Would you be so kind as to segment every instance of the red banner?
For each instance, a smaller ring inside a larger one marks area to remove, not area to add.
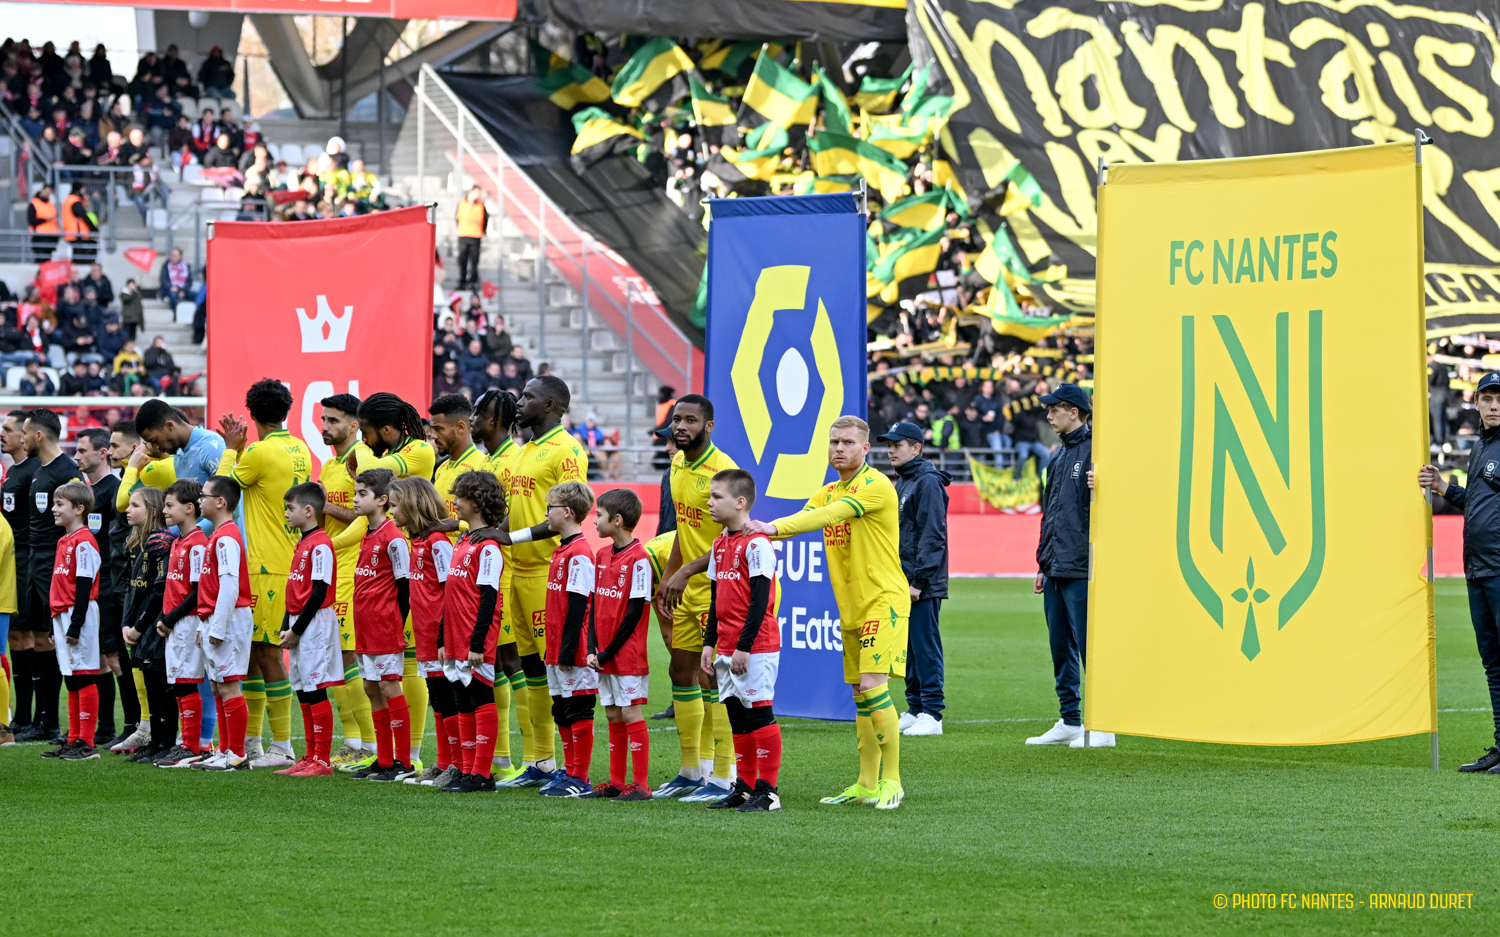
[[[287,428],[305,441],[320,464],[330,453],[319,437],[322,398],[346,391],[362,398],[376,391],[391,391],[424,411],[431,398],[435,229],[421,206],[352,218],[288,223],[217,222],[208,243],[208,410],[211,427],[224,412],[245,416],[244,392],[255,381],[270,376],[288,385],[295,397]]]
[[[516,18],[517,0],[154,0],[143,9],[173,9],[359,16],[405,19],[426,18],[509,21]],[[135,0],[43,0],[53,2],[140,6]]]

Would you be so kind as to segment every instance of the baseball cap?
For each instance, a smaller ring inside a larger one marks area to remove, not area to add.
[[[655,438],[664,440],[672,437],[672,431],[669,426],[658,429],[654,430],[652,434]]]
[[[1052,393],[1040,397],[1041,403],[1048,406],[1063,404],[1076,407],[1082,411],[1090,412],[1092,408],[1091,398],[1086,392],[1076,385],[1071,383],[1060,383]],[[1500,384],[1500,376],[1497,376],[1496,384]]]
[[[1476,392],[1480,392],[1495,388],[1500,387],[1500,372],[1493,371],[1484,375],[1480,380],[1477,387]]]
[[[914,441],[919,443],[924,441],[922,430],[913,423],[902,421],[891,426],[885,434],[877,437],[877,441],[889,443],[904,439]]]

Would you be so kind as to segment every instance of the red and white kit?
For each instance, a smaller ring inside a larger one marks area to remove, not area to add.
[[[715,667],[721,701],[731,696],[736,697],[746,706],[768,706],[772,704],[779,665],[780,633],[775,613],[778,584],[775,577],[776,557],[770,541],[765,535],[726,531],[716,538],[712,547],[707,574],[715,586],[715,616],[717,632]],[[751,597],[751,579],[765,576],[771,583],[768,602],[760,627],[750,648],[747,670],[742,674],[732,673],[731,660],[747,623]]]
[[[493,617],[486,624],[482,663],[471,668],[467,660],[475,630],[480,606],[480,587],[487,586],[499,590],[504,564],[501,548],[492,541],[472,542],[466,534],[454,548],[446,582],[443,623],[445,658],[443,668],[447,680],[468,685],[471,679],[478,679],[489,686],[494,684],[496,655],[502,616],[503,596],[497,595]]]
[[[100,674],[99,612],[97,604],[101,560],[96,541],[86,526],[65,535],[58,542],[49,595],[55,651],[61,673],[66,676]],[[93,583],[83,625],[76,644],[68,644],[66,638],[70,628],[79,577],[92,579]]]
[[[646,650],[646,627],[652,590],[651,560],[639,540],[633,540],[623,548],[616,548],[613,543],[606,544],[595,556],[595,587],[592,599],[591,618],[594,646],[600,656],[598,676],[599,702],[606,706],[627,706],[644,704],[649,694],[649,667]],[[606,660],[605,653],[614,645],[625,621],[631,600],[642,600],[639,620],[617,651]]]
[[[199,583],[206,561],[208,542],[201,528],[193,525],[187,533],[172,542],[163,600],[163,613],[170,612],[187,599],[193,585]],[[205,664],[203,654],[197,643],[201,622],[194,609],[181,618],[169,633],[165,644],[165,660],[169,683],[201,683],[205,675]]]
[[[370,681],[401,680],[404,672],[405,632],[397,595],[397,579],[408,579],[410,567],[410,547],[397,525],[389,518],[385,519],[362,538],[355,576],[354,607],[356,646],[362,678]]]
[[[235,521],[228,521],[216,528],[208,538],[206,560],[199,583],[197,612],[201,620],[201,645],[209,680],[220,683],[242,680],[247,675],[253,631],[252,599],[246,554],[242,535]]]
[[[311,599],[314,582],[325,583],[326,589],[322,603],[290,652],[289,680],[294,691],[305,692],[343,684],[343,671],[337,615],[333,608],[336,590],[336,557],[331,538],[322,528],[316,528],[302,536],[294,551],[285,596],[289,624],[294,626]]]
[[[453,544],[443,532],[433,531],[415,538],[411,542],[410,596],[412,632],[420,676],[424,678],[442,673],[443,665],[438,656],[438,640],[443,621],[445,585],[454,554]]]
[[[550,696],[566,698],[576,695],[597,695],[600,675],[587,665],[587,634],[580,632],[573,652],[567,660],[562,659],[564,630],[570,601],[568,595],[580,595],[592,600],[595,581],[593,556],[586,539],[580,533],[558,547],[550,564],[545,605],[546,646],[544,659]],[[583,628],[587,628],[587,615],[585,611]]]

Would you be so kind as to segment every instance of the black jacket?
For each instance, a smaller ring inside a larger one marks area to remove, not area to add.
[[[1463,542],[1463,559],[1466,579],[1478,579],[1500,575],[1500,427],[1482,430],[1478,443],[1471,451],[1468,466],[1468,487],[1450,484],[1444,496],[1448,502],[1464,513]]]
[[[920,599],[946,598],[948,594],[947,486],[953,477],[919,456],[897,469],[896,487],[899,503],[900,558],[903,572],[911,587],[921,590]]]
[[[1091,426],[1087,423],[1062,437],[1062,447],[1054,453],[1047,469],[1046,487],[1042,499],[1043,514],[1037,556],[1038,568],[1047,578],[1084,579],[1089,575],[1090,492],[1086,475],[1092,468]]]
[[[122,626],[138,628],[142,634],[132,656],[140,662],[164,666],[165,639],[156,634],[155,623],[163,614],[162,604],[171,545],[174,539],[169,531],[159,530],[148,536],[144,548],[130,554],[122,613]]]
[[[667,532],[677,530],[677,522],[675,512],[675,503],[672,496],[670,484],[670,469],[663,472],[660,487],[658,522],[655,535],[659,536]]]

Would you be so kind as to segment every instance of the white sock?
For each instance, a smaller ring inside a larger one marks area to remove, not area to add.
[[[713,775],[714,762],[714,758],[700,758],[700,770],[699,777],[707,777]]]
[[[292,755],[293,751],[290,740],[286,741],[272,741],[271,749],[275,750],[287,755]]]
[[[511,769],[511,760],[509,756],[495,756],[492,761],[495,767],[507,770]]]
[[[346,736],[343,741],[343,745],[357,752],[362,750],[362,740],[358,737],[350,737]]]
[[[700,768],[681,767],[680,774],[684,777],[694,781],[700,781],[704,775]]]
[[[522,764],[523,769],[527,768],[536,767],[536,762],[534,761],[523,761]]]
[[[544,759],[536,761],[536,767],[541,771],[549,773],[554,773],[557,769],[557,764],[555,759]]]
[[[262,739],[261,736],[247,736],[245,740],[245,744],[247,748],[260,744]]]
[[[364,752],[371,754],[377,754],[378,752],[377,743],[373,740],[364,743]]]

